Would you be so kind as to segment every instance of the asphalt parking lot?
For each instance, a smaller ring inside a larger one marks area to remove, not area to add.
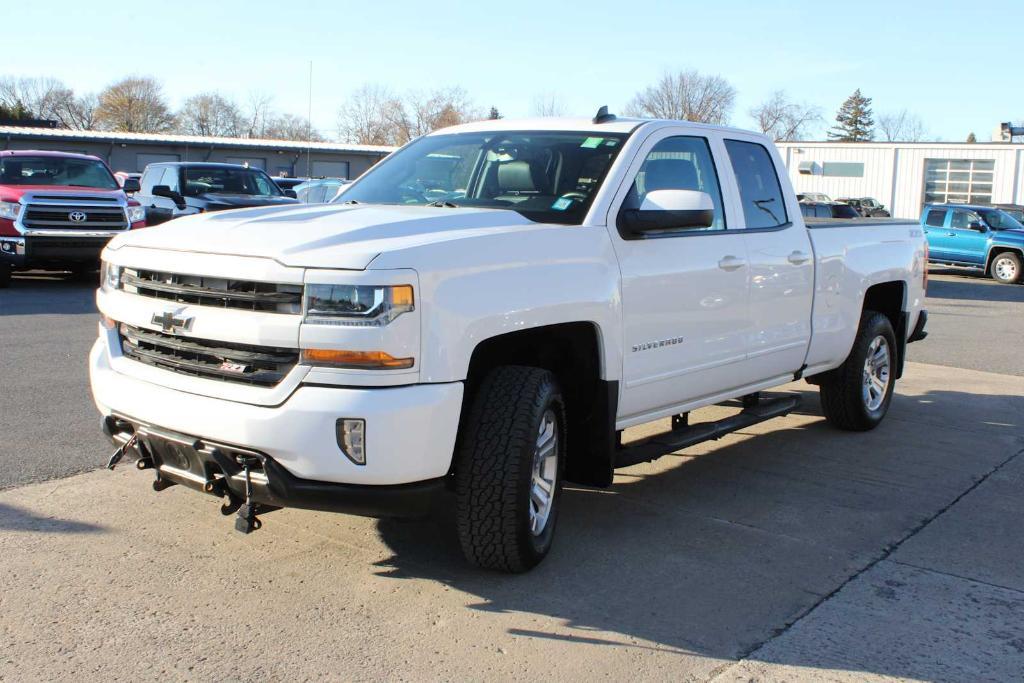
[[[825,427],[814,388],[799,382],[783,388],[804,397],[800,412],[623,472],[609,491],[573,488],[567,492],[555,552],[529,575],[511,577],[478,572],[464,565],[444,518],[403,523],[289,510],[266,515],[264,529],[248,538],[236,535],[214,500],[177,488],[155,495],[145,475],[128,468],[97,472],[109,452],[88,394],[85,359],[97,326],[90,285],[52,277],[20,278],[0,296],[1,379],[5,433],[0,452],[0,680],[124,679],[344,680],[437,680],[527,677],[553,679],[775,680],[901,678],[929,680],[1015,680],[1024,668],[1024,534],[1019,525],[1024,489],[1024,364],[1016,350],[1024,333],[1024,289],[950,271],[933,271],[929,294],[930,338],[911,347],[910,364],[886,423],[869,434],[846,434]]]

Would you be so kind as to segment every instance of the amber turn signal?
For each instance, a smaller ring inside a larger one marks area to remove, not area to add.
[[[324,349],[304,349],[301,353],[301,359],[303,363],[314,365],[363,369],[404,369],[411,368],[414,363],[414,358],[396,358],[383,351],[359,351]]]

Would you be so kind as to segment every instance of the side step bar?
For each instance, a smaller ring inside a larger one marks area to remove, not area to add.
[[[766,400],[748,399],[744,397],[745,408],[738,414],[716,421],[687,425],[684,420],[673,419],[673,427],[671,431],[652,436],[632,443],[627,446],[620,446],[617,451],[614,465],[616,469],[654,460],[662,456],[709,440],[718,439],[727,434],[770,419],[786,415],[798,407],[800,403],[800,397],[794,395]]]

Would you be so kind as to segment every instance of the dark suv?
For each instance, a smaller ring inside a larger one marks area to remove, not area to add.
[[[836,201],[852,206],[862,217],[890,217],[890,212],[879,202],[873,198],[869,197],[861,198],[841,198]]]
[[[271,177],[260,169],[232,164],[193,162],[167,162],[150,164],[146,167],[141,180],[141,189],[133,197],[145,208],[147,225],[155,225],[179,216],[204,212],[256,206],[273,206],[299,203],[293,191],[280,189]]]
[[[802,215],[806,218],[826,218],[849,219],[857,219],[861,218],[861,214],[848,204],[833,203],[803,202],[800,205]]]

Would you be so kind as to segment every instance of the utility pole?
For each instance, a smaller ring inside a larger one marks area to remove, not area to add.
[[[311,178],[311,134],[312,126],[311,121],[312,99],[312,85],[313,63],[310,59],[309,66],[309,80],[308,97],[307,120],[307,159],[306,178]]]

